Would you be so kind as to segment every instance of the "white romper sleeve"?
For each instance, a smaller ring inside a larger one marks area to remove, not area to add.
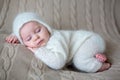
[[[43,61],[45,64],[54,69],[60,69],[64,67],[66,63],[67,59],[66,49],[65,51],[66,48],[62,47],[64,46],[64,44],[60,43],[64,41],[60,41],[54,37],[52,37],[51,39],[50,37],[49,43],[48,41],[47,46],[39,48],[35,53],[36,57]]]

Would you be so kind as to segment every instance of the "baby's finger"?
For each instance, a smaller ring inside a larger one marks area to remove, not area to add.
[[[9,41],[10,37],[9,39],[9,35],[8,38],[7,36],[5,40],[8,41]]]
[[[12,42],[12,38],[11,35],[8,39],[9,43]]]
[[[6,38],[5,41],[8,42],[8,38]]]
[[[15,38],[13,37],[15,36],[10,36],[10,43],[13,43]]]
[[[17,39],[16,43],[20,43]]]
[[[11,43],[16,43],[16,39],[14,37]]]

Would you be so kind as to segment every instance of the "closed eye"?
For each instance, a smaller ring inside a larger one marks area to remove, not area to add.
[[[26,39],[26,41],[30,41],[32,38],[32,36],[28,36]]]
[[[38,28],[35,30],[35,33],[39,33],[41,30],[42,29]]]

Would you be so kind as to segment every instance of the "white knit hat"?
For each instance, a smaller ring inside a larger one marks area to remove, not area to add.
[[[40,15],[39,17],[37,14],[30,12],[23,12],[25,13],[18,14],[16,18],[14,19],[13,26],[13,33],[17,36],[18,40],[22,43],[20,44],[23,44],[23,42],[20,35],[20,30],[23,25],[28,22],[32,21],[36,21],[41,24],[45,26],[51,34],[52,32],[52,30],[50,26],[45,23],[45,22],[40,19]]]

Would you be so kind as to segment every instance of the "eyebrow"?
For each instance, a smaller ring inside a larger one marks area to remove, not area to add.
[[[35,28],[36,28],[40,27],[41,29],[41,25],[36,25]]]

